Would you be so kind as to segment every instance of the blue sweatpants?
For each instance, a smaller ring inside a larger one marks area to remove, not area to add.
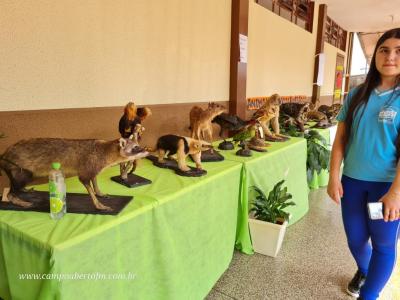
[[[367,203],[372,202],[377,202],[389,189],[392,183],[388,182],[373,182],[354,179],[343,175],[342,182],[344,194],[341,202],[343,222],[350,250],[357,264],[358,268],[367,277],[360,294],[364,300],[374,300],[378,298],[381,291],[389,279],[396,263],[397,242],[399,234],[399,220],[391,222],[385,222],[382,220],[370,220],[368,214],[367,207]]]

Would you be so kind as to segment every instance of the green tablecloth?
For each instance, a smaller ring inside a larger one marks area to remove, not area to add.
[[[109,177],[118,174],[118,167],[107,169],[99,177],[99,185],[106,194],[134,195],[134,200],[117,216],[68,214],[58,221],[52,221],[47,213],[7,211],[0,211],[0,297],[6,299],[124,299],[201,299],[206,295],[229,265],[232,257],[235,240],[241,168],[242,164],[232,161],[213,163],[204,163],[204,167],[208,172],[207,176],[199,178],[186,178],[177,176],[170,170],[155,168],[149,161],[143,160],[135,173],[153,181],[152,185],[129,189],[110,181]],[[19,276],[27,273],[56,275],[91,274],[108,275],[118,273],[134,280],[21,280]],[[85,192],[84,188],[75,178],[67,179],[68,192]],[[46,190],[47,186],[40,186],[37,190]]]
[[[229,160],[243,163],[239,210],[238,215],[238,223],[236,239],[236,247],[243,252],[249,254],[253,253],[248,224],[249,194],[249,188],[254,185],[260,188],[265,192],[269,192],[277,182],[284,179],[289,192],[293,195],[293,200],[297,205],[288,207],[287,211],[293,216],[290,221],[290,225],[296,222],[306,214],[309,208],[308,201],[308,191],[306,173],[306,140],[303,138],[292,138],[288,141],[283,143],[276,142],[271,144],[266,153],[262,153],[253,151],[253,157],[241,157],[234,154],[238,149],[227,151],[222,151],[225,158]]]

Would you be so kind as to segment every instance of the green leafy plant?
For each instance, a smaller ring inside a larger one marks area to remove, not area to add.
[[[293,201],[289,201],[292,197],[291,193],[287,193],[287,187],[282,188],[284,181],[283,179],[277,183],[269,193],[267,197],[261,189],[255,186],[250,187],[256,192],[255,200],[251,201],[253,206],[250,210],[250,212],[254,212],[254,218],[263,221],[273,223],[277,223],[277,220],[280,219],[289,220],[289,213],[285,212],[284,209],[289,206],[297,205]]]
[[[319,174],[322,169],[327,169],[329,165],[330,157],[330,152],[331,152],[328,148],[328,144],[325,138],[315,130],[311,130],[303,136],[307,139],[307,172],[312,176],[315,170]]]
[[[281,128],[281,134],[287,135],[293,137],[304,137],[304,133],[298,130],[298,127],[295,125],[289,124],[285,126],[282,125]]]
[[[286,135],[293,137],[304,137],[304,133],[298,130],[300,129],[293,123],[286,119],[287,117],[283,116],[285,115],[280,115],[279,120],[280,129],[280,133]],[[292,121],[294,121],[294,119],[290,117]]]

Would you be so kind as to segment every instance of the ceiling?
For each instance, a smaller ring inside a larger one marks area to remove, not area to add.
[[[347,31],[354,32],[375,32],[384,31],[391,28],[400,27],[400,0],[322,0],[317,2],[327,4],[327,14],[338,24]]]
[[[400,0],[322,0],[318,3],[323,3],[327,5],[327,15],[331,18],[344,29],[350,32],[358,32],[359,34],[360,42],[367,60],[370,62],[377,41],[384,31],[396,27],[400,27]]]

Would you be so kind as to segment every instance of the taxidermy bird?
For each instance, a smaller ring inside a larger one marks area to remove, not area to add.
[[[255,136],[256,132],[255,126],[248,126],[238,133],[233,136],[232,138],[234,142],[242,144],[246,141],[250,140],[251,138]]]

